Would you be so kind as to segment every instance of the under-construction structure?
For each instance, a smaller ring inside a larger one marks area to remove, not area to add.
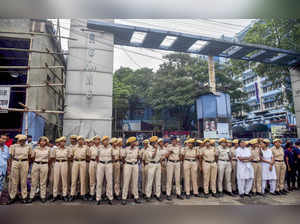
[[[22,19],[0,19],[0,106],[1,110],[0,117],[0,132],[9,134],[13,136],[17,133],[22,132],[33,136],[35,141],[42,135],[47,135],[52,139],[62,134],[64,102],[65,69],[66,65],[64,55],[61,48],[60,41],[61,38],[59,28],[57,32],[51,21],[46,20]]]

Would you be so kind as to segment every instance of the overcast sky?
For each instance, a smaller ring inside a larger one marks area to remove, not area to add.
[[[253,21],[250,19],[223,19],[225,20],[217,19],[172,19],[170,20],[144,19],[124,20],[115,20],[115,23],[119,23],[138,26],[161,29],[200,35],[210,37],[219,38],[223,35],[229,37],[233,37]],[[116,70],[122,66],[125,67],[129,67],[133,69],[137,69],[141,67],[147,67],[156,70],[161,63],[163,63],[162,56],[171,52],[156,50],[119,46],[115,46],[114,51],[114,70]],[[63,36],[69,36],[70,19],[61,19],[60,22],[62,27],[61,32]],[[67,51],[68,45],[67,40],[63,39],[62,47]],[[55,23],[56,20],[51,20]],[[134,52],[140,53],[138,55]]]

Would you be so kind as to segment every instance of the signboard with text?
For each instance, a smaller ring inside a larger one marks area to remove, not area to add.
[[[10,87],[0,87],[0,113],[8,113],[7,109],[6,111],[5,109],[9,108],[10,94]]]

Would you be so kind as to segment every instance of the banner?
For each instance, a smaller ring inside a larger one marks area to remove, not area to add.
[[[230,138],[229,128],[229,124],[227,123],[217,123],[217,126],[218,138],[228,138],[226,139]]]
[[[7,109],[6,111],[5,109],[9,108],[10,94],[10,87],[0,87],[0,108],[3,108],[1,109],[0,109],[0,113],[8,113]]]
[[[141,129],[141,120],[123,120],[123,131],[140,131]]]

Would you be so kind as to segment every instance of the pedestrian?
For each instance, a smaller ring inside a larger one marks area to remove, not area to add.
[[[116,138],[112,138],[111,142],[108,136],[103,136],[102,139],[102,147],[99,148],[98,155],[97,175],[97,190],[96,197],[97,205],[100,205],[102,201],[102,190],[104,183],[104,178],[105,176],[106,184],[106,195],[108,199],[108,203],[112,206],[113,196],[113,160],[114,160],[112,147],[110,144],[116,143],[117,139]]]
[[[11,167],[11,179],[10,177],[11,184],[10,199],[8,203],[9,204],[15,202],[17,193],[18,193],[18,186],[20,182],[21,187],[22,203],[27,203],[27,194],[28,196],[27,187],[27,178],[29,166],[29,160],[32,150],[31,146],[26,144],[25,143],[26,139],[26,135],[19,134],[16,136],[17,142],[17,143],[12,145],[9,150],[11,159],[12,160]]]
[[[284,150],[281,146],[282,142],[280,139],[275,139],[273,142],[274,146],[271,148],[275,161],[275,165],[277,181],[276,184],[276,189],[275,193],[278,195],[282,195],[281,194],[285,195],[287,192],[284,187],[285,181],[286,169],[286,165],[284,161]]]
[[[46,192],[48,176],[49,165],[50,155],[50,149],[48,146],[49,140],[47,137],[43,136],[39,138],[38,145],[31,153],[31,159],[33,160],[33,164],[31,174],[31,185],[30,198],[28,202],[31,203],[34,199],[37,187],[39,186],[40,188],[40,199],[44,204],[46,201]]]
[[[222,197],[224,193],[223,192],[223,184],[224,186],[223,179],[225,182],[226,189],[227,193],[231,196],[234,196],[232,192],[231,179],[232,168],[231,161],[231,151],[230,147],[227,146],[227,141],[224,137],[218,140],[219,146],[217,149],[218,164],[217,162],[218,170],[218,192],[220,197]]]
[[[127,204],[127,200],[129,185],[130,181],[132,181],[131,187],[134,198],[134,202],[138,204],[142,202],[139,200],[138,187],[138,172],[139,174],[138,166],[138,162],[141,158],[139,154],[139,150],[137,146],[137,142],[136,137],[132,137],[128,138],[127,143],[129,146],[125,148],[122,152],[122,156],[124,163],[123,178],[122,199],[122,205],[126,205]]]
[[[254,170],[251,162],[252,158],[251,155],[251,151],[246,145],[244,140],[240,140],[239,145],[240,146],[236,149],[237,165],[237,181],[239,194],[242,199],[245,196],[251,197],[250,192],[252,187],[254,176]]]
[[[198,152],[197,148],[194,147],[195,141],[194,139],[188,139],[187,142],[187,147],[185,147],[182,153],[183,164],[184,174],[184,182],[186,197],[186,199],[190,199],[191,185],[192,182],[192,186],[193,194],[196,198],[200,196],[198,190],[198,182],[197,178],[198,174],[198,160],[197,162],[198,156]]]
[[[66,203],[68,200],[67,196],[68,190],[68,161],[70,157],[70,152],[66,146],[65,147],[66,142],[66,138],[67,137],[63,136],[57,139],[56,138],[57,147],[53,149],[51,153],[51,157],[52,159],[54,164],[53,169],[54,178],[53,183],[53,197],[51,201],[53,202],[57,200],[58,198],[58,194],[59,184],[61,181],[62,191],[61,189],[62,194],[62,198]]]
[[[175,185],[177,198],[183,200],[183,198],[181,194],[180,175],[180,171],[181,165],[180,167],[180,162],[182,159],[182,150],[180,146],[178,145],[176,136],[175,136],[171,138],[171,145],[166,149],[168,149],[167,158],[168,159],[167,166],[167,181],[166,188],[167,200],[172,200],[171,194],[172,190],[173,182],[173,176],[175,180]]]
[[[291,142],[287,142],[285,147],[284,154],[284,158],[287,168],[286,175],[286,179],[289,192],[295,190],[296,178],[296,159],[295,154],[292,143]]]
[[[6,139],[6,135],[1,134],[0,137],[0,200],[1,198],[4,186],[4,183],[6,178],[7,170],[9,159],[9,150],[8,146],[5,145]]]
[[[217,171],[216,156],[217,156],[216,152],[216,148],[214,145],[215,141],[214,140],[204,139],[203,143],[205,145],[200,156],[203,173],[204,196],[206,198],[210,197],[209,196],[209,186],[213,197],[217,197],[216,186],[217,175]]]
[[[158,201],[162,201],[161,196],[161,173],[162,169],[161,168],[161,161],[160,148],[158,145],[158,137],[153,135],[150,139],[151,148],[150,146],[145,152],[145,156],[147,161],[148,161],[147,170],[147,175],[146,196],[146,201],[150,201],[151,196],[152,192],[153,183],[155,183],[155,197]]]
[[[239,140],[237,139],[235,139],[232,141],[233,145],[231,148],[231,155],[232,161],[231,159],[232,167],[231,181],[232,185],[232,190],[234,194],[238,194],[237,188],[236,173],[237,162],[236,153],[235,153],[237,148],[239,147]]]
[[[72,147],[72,150],[71,155],[73,159],[72,171],[71,192],[71,196],[69,201],[73,201],[75,199],[77,183],[79,177],[80,185],[80,195],[81,199],[86,200],[88,199],[86,195],[86,162],[88,150],[88,148],[84,143],[84,139],[81,135],[77,137],[77,142],[78,144],[76,146]]]
[[[259,146],[258,139],[253,139],[250,141],[250,145],[252,160],[252,164],[254,172],[254,177],[252,189],[252,195],[254,196],[258,195],[260,196],[262,195],[261,191],[262,177],[262,167],[260,159],[260,151],[261,151]]]
[[[276,171],[274,166],[275,160],[272,152],[270,148],[267,147],[268,143],[268,141],[262,140],[260,144],[261,149],[260,154],[262,170],[262,195],[266,194],[265,193],[265,189],[268,181],[270,185],[270,193],[273,195],[277,195],[275,194],[276,186]]]
[[[299,190],[300,188],[300,140],[297,140],[295,144],[294,153],[295,151],[296,162],[297,178],[297,188],[295,189]]]

